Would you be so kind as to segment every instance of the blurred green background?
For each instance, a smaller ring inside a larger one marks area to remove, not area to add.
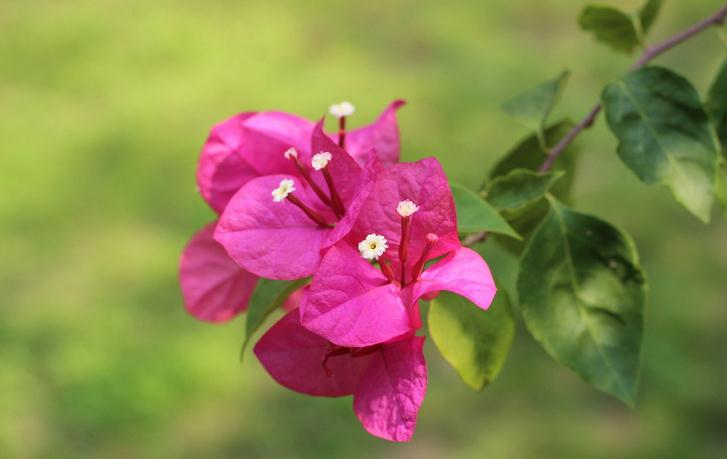
[[[704,227],[673,201],[665,189],[643,187],[615,156],[615,141],[600,122],[581,137],[582,159],[576,185],[577,207],[615,223],[636,238],[651,285],[645,332],[640,396],[635,411],[596,391],[545,355],[520,325],[514,348],[499,379],[482,393],[469,390],[428,341],[430,384],[413,443],[398,446],[367,435],[354,416],[350,399],[317,399],[295,394],[275,384],[253,358],[237,362],[244,318],[219,327],[197,322],[183,311],[176,277],[179,252],[191,234],[214,216],[195,192],[194,173],[199,150],[212,124],[239,111],[276,108],[316,119],[333,103],[347,98],[359,108],[351,124],[368,122],[394,97],[410,101],[400,114],[405,160],[438,154],[452,180],[478,186],[489,166],[526,132],[498,111],[500,102],[567,67],[574,72],[558,115],[580,118],[597,98],[602,85],[625,70],[632,58],[612,53],[578,30],[575,17],[585,2],[558,0],[295,2],[100,0],[7,0],[0,4],[0,279],[0,458],[359,458],[724,457],[727,446],[727,223],[715,213],[712,224]],[[726,53],[711,30],[658,60],[689,76],[703,92]],[[651,40],[665,37],[716,10],[720,0],[667,1]],[[485,251],[495,274],[512,281],[513,265],[490,241]],[[634,9],[637,1],[613,2]]]

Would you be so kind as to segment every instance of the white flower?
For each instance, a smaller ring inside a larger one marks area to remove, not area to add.
[[[349,101],[344,101],[338,104],[334,104],[329,107],[330,114],[338,118],[350,116],[355,112],[355,108]]]
[[[386,250],[388,248],[387,241],[384,236],[375,234],[368,234],[365,239],[358,243],[358,248],[362,257],[367,260],[377,260]]]
[[[297,158],[298,156],[296,149],[291,147],[286,151],[285,151],[284,155],[285,159]]]
[[[316,170],[320,170],[326,167],[329,162],[332,158],[331,153],[322,151],[316,154],[312,157],[311,163],[312,167]]]
[[[402,217],[408,217],[412,215],[419,210],[419,206],[412,201],[407,199],[398,203],[396,210],[398,214]]]
[[[279,187],[273,190],[271,194],[272,194],[274,202],[280,202],[286,198],[289,194],[295,191],[294,183],[292,179],[283,179],[280,183]]]

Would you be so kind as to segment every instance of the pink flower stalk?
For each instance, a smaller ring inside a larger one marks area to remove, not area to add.
[[[380,167],[374,154],[362,168],[345,150],[341,148],[324,133],[321,119],[312,132],[311,147],[306,151],[288,150],[280,154],[295,166],[298,173],[269,175],[250,180],[231,199],[222,215],[214,238],[223,245],[229,254],[242,268],[259,276],[274,279],[295,279],[310,276],[319,265],[322,251],[346,236],[352,227],[374,183],[376,173]]]
[[[310,157],[311,137],[316,124],[292,114],[280,112],[250,112],[237,115],[218,124],[211,131],[201,154],[197,174],[197,182],[202,198],[220,215],[234,194],[245,184],[255,178],[275,174],[284,174],[299,177],[300,168],[282,153],[292,148]],[[217,222],[208,225],[193,237],[183,251],[180,267],[180,283],[186,308],[194,316],[204,321],[219,322],[228,320],[247,308],[247,303],[256,285],[257,276],[241,268],[227,254],[223,247],[212,238]],[[370,151],[377,150],[381,161],[388,164],[398,161],[400,145],[395,113],[404,101],[394,101],[374,123],[348,132],[350,143],[348,152],[361,165]]]
[[[410,334],[394,341],[367,347],[355,348],[337,346],[300,326],[297,311],[293,310],[276,323],[256,344],[254,351],[261,363],[278,383],[292,390],[309,395],[335,397],[353,395],[354,411],[366,430],[373,435],[393,441],[401,442],[410,440],[415,430],[417,414],[425,396],[427,379],[426,364],[422,350],[425,338]]]
[[[445,290],[464,296],[481,308],[487,309],[495,296],[496,288],[488,266],[478,253],[461,246],[458,237],[454,201],[444,172],[436,159],[430,158],[415,163],[397,164],[380,174],[346,242],[338,244],[328,250],[301,301],[300,319],[303,326],[338,346],[351,347],[366,347],[389,341],[418,329],[421,325],[417,300]],[[444,255],[442,259],[426,268],[426,263]],[[360,253],[350,247],[353,241],[357,241]],[[378,260],[380,270],[366,260]]]

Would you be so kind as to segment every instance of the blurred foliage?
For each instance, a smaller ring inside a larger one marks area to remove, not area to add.
[[[194,173],[198,152],[212,124],[241,110],[276,108],[318,118],[330,103],[348,98],[358,106],[354,124],[369,120],[393,98],[406,97],[410,104],[400,111],[405,160],[438,154],[453,181],[478,186],[494,162],[527,132],[498,110],[501,102],[568,67],[572,71],[569,87],[553,116],[580,118],[598,98],[602,85],[626,71],[630,59],[599,46],[578,28],[577,15],[585,2],[560,0],[425,1],[304,2],[85,0],[10,0],[0,5],[0,192],[0,298],[5,313],[0,321],[0,458],[246,457],[419,457],[719,457],[727,447],[727,364],[723,351],[727,343],[727,225],[719,217],[705,227],[673,202],[665,189],[645,187],[615,156],[616,142],[600,121],[579,140],[583,150],[572,198],[579,210],[601,216],[634,236],[651,283],[646,322],[640,394],[635,411],[597,392],[550,359],[519,327],[512,352],[499,378],[483,392],[470,391],[428,342],[430,384],[413,443],[397,446],[366,435],[351,411],[351,399],[316,399],[292,393],[272,382],[253,357],[238,363],[244,318],[219,327],[194,321],[182,309],[176,278],[178,254],[188,238],[213,216],[195,192]],[[725,50],[709,31],[657,60],[690,78],[703,95],[721,63]],[[699,0],[666,3],[650,35],[659,39],[711,13],[720,2]],[[489,242],[484,250],[494,272],[511,287],[514,266],[499,248]],[[612,4],[633,11],[641,2],[624,0]]]

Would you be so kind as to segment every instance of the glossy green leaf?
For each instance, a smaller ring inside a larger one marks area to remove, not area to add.
[[[303,279],[292,281],[271,280],[262,278],[259,280],[255,290],[249,301],[246,317],[245,335],[240,353],[240,358],[242,359],[248,344],[253,335],[273,312],[280,307],[293,292],[307,283],[309,279]]]
[[[579,24],[583,30],[593,33],[596,39],[616,50],[629,53],[639,44],[639,36],[631,17],[627,14],[615,8],[608,6],[599,6],[589,5],[584,8],[579,17]]]
[[[720,158],[719,165],[719,169],[717,173],[716,196],[721,206],[723,216],[727,219],[727,162],[724,158]]]
[[[460,185],[452,183],[451,187],[456,206],[458,225],[459,231],[463,233],[472,233],[484,231],[506,235],[516,239],[521,239],[517,233],[497,211],[474,192]]]
[[[653,24],[660,10],[662,4],[662,0],[648,0],[637,13],[629,14],[609,6],[603,6],[591,5],[584,8],[579,17],[579,23],[582,29],[593,33],[596,39],[618,51],[630,52],[639,45],[643,46],[643,39]]]
[[[727,58],[723,63],[715,79],[709,89],[707,95],[707,99],[705,107],[712,121],[718,140],[720,144],[723,157],[719,161],[717,176],[716,196],[721,205],[723,215],[727,218],[727,160],[727,118]]]
[[[431,302],[428,315],[428,324],[431,337],[442,355],[458,372],[466,384],[477,390],[481,390],[492,382],[499,373],[509,352],[514,337],[515,325],[507,295],[504,290],[499,290],[488,311],[484,311],[463,297],[449,292],[443,292]]]
[[[552,109],[560,98],[570,73],[567,71],[563,71],[555,78],[542,83],[535,87],[514,97],[503,104],[502,109],[509,115],[525,126],[535,131],[537,135],[542,136],[547,118]]]
[[[662,4],[662,0],[648,0],[642,7],[639,11],[638,14],[643,35],[644,35],[648,32],[655,21],[661,8]]]
[[[546,153],[541,146],[534,134],[522,140],[494,166],[489,175],[491,179],[484,189],[493,181],[518,169],[527,169],[536,172],[546,157]],[[578,150],[576,144],[570,144],[562,154],[557,159],[550,171],[564,173],[563,177],[554,183],[550,189],[550,193],[565,202],[569,201],[577,163]],[[536,202],[514,215],[503,212],[503,215],[522,238],[526,242],[542,219],[548,213],[548,204],[541,200]],[[555,145],[574,125],[569,121],[565,120],[549,127],[545,132],[546,141],[550,145]],[[512,239],[495,236],[495,240],[513,254],[519,255],[524,247],[524,243]]]
[[[525,169],[537,171],[546,157],[546,152],[541,146],[535,134],[523,139],[500,160],[494,166],[488,174],[491,180],[507,174],[516,169]],[[552,187],[551,193],[563,200],[568,200],[575,170],[578,150],[576,144],[571,144],[566,149],[557,159],[550,171],[562,171],[567,174]],[[573,127],[573,123],[568,120],[564,120],[548,127],[545,131],[545,139],[548,145],[556,145]]]
[[[723,63],[707,94],[706,108],[712,120],[719,140],[721,144],[723,155],[727,156],[727,58]]]
[[[521,258],[517,284],[521,310],[526,326],[535,338],[553,358],[572,369],[597,388],[615,396],[629,404],[633,404],[637,388],[646,286],[645,276],[640,267],[635,247],[628,236],[602,220],[571,210],[550,197],[551,209],[531,239]]]
[[[656,67],[650,67],[633,72],[606,86],[602,94],[602,100],[608,125],[618,139],[618,154],[630,169],[646,184],[660,183],[669,187],[677,201],[704,222],[708,222],[714,197],[717,159],[717,150],[705,111],[693,86],[684,78],[667,69]]]
[[[496,178],[487,185],[483,194],[486,200],[496,209],[507,217],[519,215],[543,197],[557,181],[566,174],[562,171],[540,173],[526,169],[514,169],[507,174]]]

